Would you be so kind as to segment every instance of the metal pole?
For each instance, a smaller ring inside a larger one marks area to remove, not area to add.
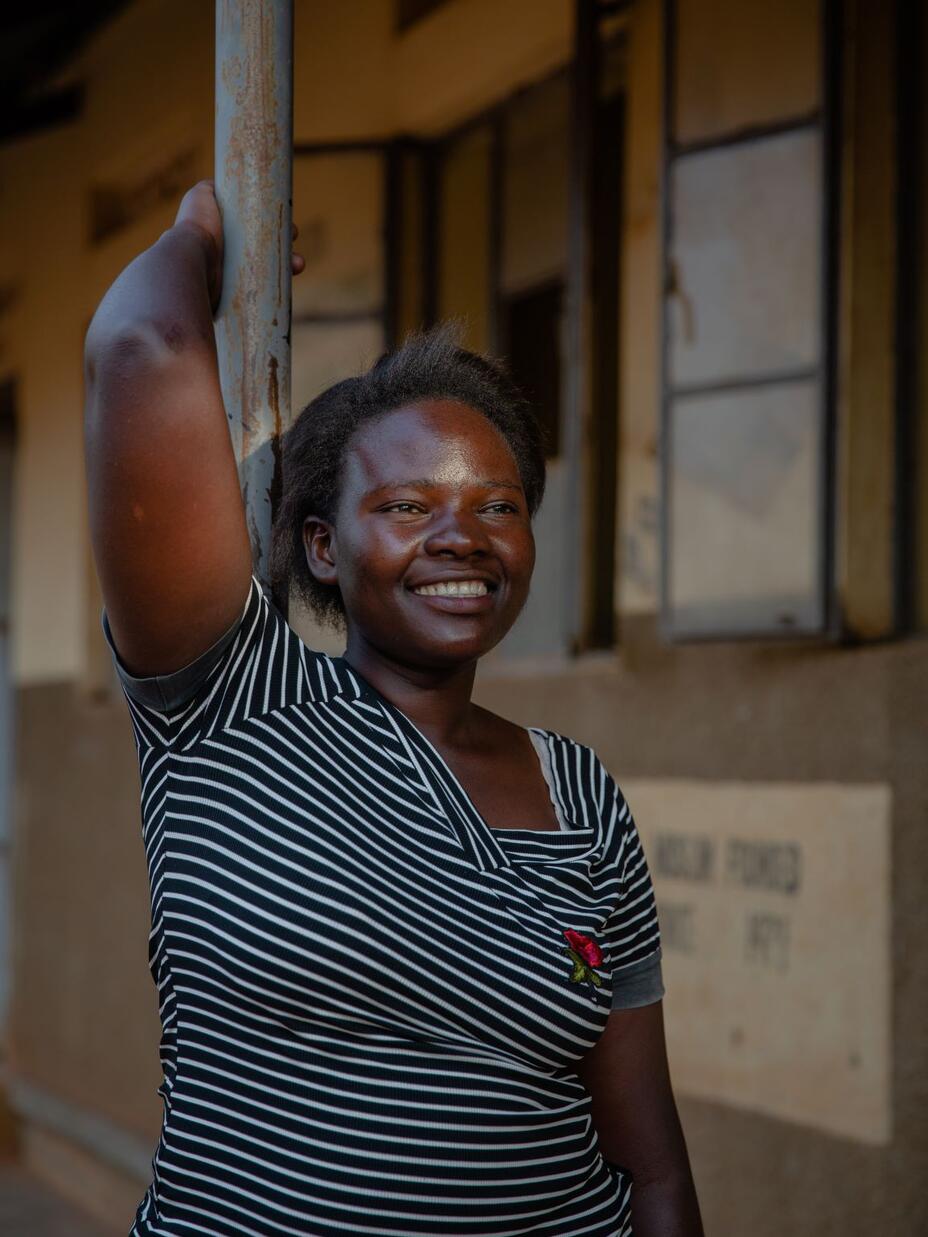
[[[290,423],[290,377],[293,37],[293,0],[217,0],[215,63],[215,184],[222,215],[225,241],[222,296],[216,319],[216,334],[222,390],[237,460],[257,576],[266,584],[271,525],[281,490],[279,435]]]

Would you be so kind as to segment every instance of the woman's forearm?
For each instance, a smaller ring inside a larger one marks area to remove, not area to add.
[[[123,360],[133,352],[166,357],[197,349],[216,354],[213,327],[213,295],[221,274],[217,269],[219,259],[215,243],[206,231],[191,223],[179,223],[168,229],[153,245],[135,258],[119,275],[100,302],[89,329],[85,344],[88,378],[92,383],[95,366],[110,349],[131,341],[132,346],[122,348]]]
[[[633,1183],[631,1196],[632,1226],[635,1237],[705,1237],[692,1176],[687,1165],[676,1174],[640,1183]]]

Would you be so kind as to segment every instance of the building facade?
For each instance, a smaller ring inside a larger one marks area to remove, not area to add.
[[[357,0],[349,6],[296,0],[294,210],[308,267],[293,287],[293,410],[424,323],[456,317],[469,345],[503,356],[540,411],[548,440],[549,488],[537,521],[538,569],[527,611],[478,676],[478,700],[518,721],[562,731],[594,746],[627,794],[649,854],[662,922],[670,1062],[709,1233],[730,1237],[925,1231],[926,1143],[924,889],[928,875],[928,365],[928,186],[924,153],[928,27],[907,5],[859,0],[630,0]],[[8,138],[0,150],[0,707],[3,1084],[7,1146],[117,1231],[124,1230],[147,1184],[160,1120],[157,1003],[147,966],[148,899],[131,728],[100,628],[101,598],[89,548],[82,457],[82,340],[95,306],[118,271],[170,225],[184,189],[213,170],[213,5],[139,0],[120,7],[59,74],[84,92],[70,120]],[[340,652],[340,640],[291,607],[290,622],[310,645]]]

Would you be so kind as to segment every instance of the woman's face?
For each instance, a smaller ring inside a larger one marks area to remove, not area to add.
[[[311,517],[303,527],[308,563],[316,578],[339,586],[346,607],[349,649],[361,641],[401,664],[422,668],[447,668],[476,659],[494,647],[510,629],[526,601],[535,557],[534,538],[519,470],[506,440],[482,414],[459,402],[439,399],[412,403],[362,426],[351,441],[344,463],[334,527]]]

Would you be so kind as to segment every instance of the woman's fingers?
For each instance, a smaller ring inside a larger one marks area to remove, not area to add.
[[[183,197],[177,212],[175,223],[186,220],[197,224],[211,235],[216,243],[218,257],[221,261],[223,238],[222,219],[215,193],[215,185],[213,179],[203,179],[190,188]],[[300,274],[305,268],[305,258],[301,255],[293,252],[291,258],[291,268],[294,275]],[[293,241],[299,234],[299,228],[293,221],[291,227]]]

